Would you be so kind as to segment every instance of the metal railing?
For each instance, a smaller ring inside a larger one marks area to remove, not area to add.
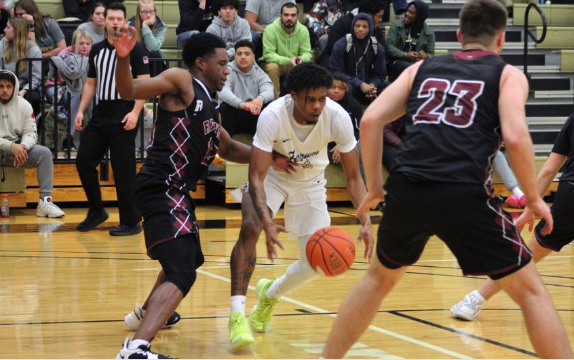
[[[530,3],[527,7],[525,12],[524,27],[524,50],[523,59],[524,73],[526,77],[530,80],[528,73],[528,64],[527,60],[528,56],[528,37],[530,37],[537,45],[543,42],[546,36],[547,28],[547,22],[546,17],[544,13],[536,3]],[[536,35],[533,31],[529,29],[529,12],[533,7],[540,15],[542,19],[543,29],[540,39],[536,39]]]

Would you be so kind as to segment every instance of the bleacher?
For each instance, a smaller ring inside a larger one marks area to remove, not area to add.
[[[539,45],[529,40],[527,61],[531,90],[526,109],[529,127],[535,146],[537,169],[541,167],[549,153],[553,142],[567,117],[574,112],[574,5],[540,5],[546,16],[548,27],[545,40]],[[463,0],[445,0],[440,5],[427,0],[432,10],[427,23],[435,29],[437,56],[460,48],[456,38],[456,30],[458,26],[458,14],[464,2]],[[509,21],[506,37],[506,46],[501,56],[508,62],[522,69],[524,67],[523,50],[525,34],[524,27],[524,16],[527,4],[519,0],[514,3],[513,16]],[[54,194],[54,202],[77,201],[86,201],[72,158],[66,163],[55,163]],[[179,13],[177,1],[172,0],[160,1],[156,1],[157,15],[169,26],[162,52],[170,59],[181,58],[181,51],[177,48],[175,29],[179,21]],[[211,176],[215,184],[224,184],[222,189],[227,194],[235,187],[243,183],[247,176],[246,165],[228,164],[224,173],[216,172]],[[345,179],[341,169],[330,166],[327,170],[329,201],[349,200],[345,188]],[[26,170],[25,177],[27,188],[25,193],[15,194],[13,206],[24,206],[37,201],[37,184],[34,170]],[[50,14],[57,19],[65,17],[61,0],[36,0],[41,11]],[[115,200],[113,173],[109,166],[109,177],[104,177],[105,181],[101,181],[104,200]],[[534,11],[530,11],[529,26],[539,37],[542,31],[540,16]],[[128,18],[135,14],[137,0],[128,0],[124,2],[128,11]],[[499,178],[495,177],[495,189],[498,194],[505,196],[509,194],[502,184]],[[200,184],[193,198],[204,199],[206,194],[205,184]],[[139,134],[138,144],[144,143],[149,135],[149,128]]]

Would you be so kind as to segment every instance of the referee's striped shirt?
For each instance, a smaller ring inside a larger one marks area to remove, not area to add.
[[[94,45],[91,50],[89,57],[89,65],[88,78],[96,78],[97,88],[97,93],[99,101],[117,100],[122,100],[117,90],[115,80],[116,60],[116,52],[114,47],[105,38],[105,40]],[[130,65],[133,77],[135,78],[140,75],[149,75],[150,73],[148,58],[142,45],[137,42],[130,54]]]

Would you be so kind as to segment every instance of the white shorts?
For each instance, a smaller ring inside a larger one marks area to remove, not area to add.
[[[285,227],[290,230],[290,237],[296,237],[310,235],[322,228],[330,226],[330,218],[327,207],[326,196],[325,179],[309,181],[310,182],[293,182],[288,180],[280,179],[270,174],[268,174],[264,181],[264,185],[267,201],[267,205],[275,216],[284,202]]]

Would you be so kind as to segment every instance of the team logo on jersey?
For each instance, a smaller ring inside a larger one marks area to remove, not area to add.
[[[202,110],[203,108],[203,101],[201,100],[197,100],[196,104],[196,108],[195,108],[194,112],[196,112],[196,113]]]

